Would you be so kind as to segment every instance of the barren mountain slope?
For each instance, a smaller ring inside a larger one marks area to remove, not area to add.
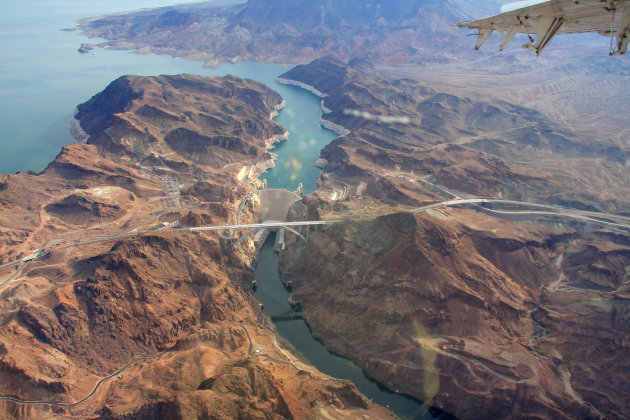
[[[303,62],[332,53],[345,59],[358,58],[392,64],[410,63],[423,64],[448,61],[457,47],[465,41],[451,25],[465,18],[460,4],[449,0],[408,0],[392,2],[377,0],[358,2],[348,0],[336,1],[326,0],[304,1],[282,0],[278,1],[251,0],[244,4],[218,8],[211,2],[85,19],[81,23],[81,30],[88,35],[108,39],[107,46],[126,49],[138,49],[155,53],[193,58],[214,66],[226,60],[244,60],[295,63]]]
[[[314,334],[337,353],[347,356],[388,387],[420,398],[461,418],[627,418],[628,383],[629,285],[630,243],[628,217],[611,215],[622,224],[604,224],[580,218],[582,209],[611,211],[625,214],[627,207],[627,148],[611,148],[591,138],[578,137],[533,110],[490,99],[484,100],[447,94],[410,80],[387,80],[368,72],[347,67],[334,60],[322,59],[290,71],[282,77],[308,85],[324,94],[325,120],[351,130],[322,151],[321,190],[307,202],[310,217],[346,220],[311,234],[307,243],[299,240],[281,254],[283,282],[292,281],[294,297],[302,303],[303,313]],[[565,206],[570,209],[536,207],[522,203],[466,203],[466,199],[481,196],[490,201],[504,198]]]
[[[323,172],[339,176],[352,185],[366,182],[366,195],[414,206],[426,200],[426,182],[410,183],[391,175],[409,174],[449,188],[459,193],[529,201],[544,204],[575,206],[579,208],[624,213],[630,208],[626,161],[630,156],[630,148],[611,144],[600,139],[576,134],[533,109],[490,98],[484,99],[442,92],[438,86],[426,86],[412,80],[386,78],[370,70],[350,67],[328,56],[294,68],[281,77],[303,83],[326,95],[323,104],[330,111],[323,116],[326,124],[332,123],[347,128],[350,133],[334,141],[322,151],[321,156],[326,162]],[[395,119],[390,123],[379,123],[378,116],[405,118],[401,122]]]
[[[79,107],[78,118],[89,143],[68,145],[44,172],[0,176],[2,264],[19,261],[0,270],[0,417],[5,418],[244,418],[366,417],[383,419],[392,416],[383,408],[374,406],[349,383],[328,377],[293,356],[269,329],[261,328],[259,306],[242,286],[252,281],[255,253],[247,247],[235,251],[220,233],[194,234],[173,227],[229,223],[238,204],[255,187],[251,180],[271,164],[266,148],[284,130],[269,119],[281,104],[281,97],[260,84],[232,77],[212,79],[192,76],[128,77],[113,82],[107,89]],[[241,221],[256,221],[257,206],[245,206]]]

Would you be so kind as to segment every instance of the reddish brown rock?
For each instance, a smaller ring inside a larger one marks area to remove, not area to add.
[[[311,218],[344,220],[311,233],[308,242],[297,241],[281,254],[282,280],[292,282],[293,296],[302,303],[304,316],[313,332],[330,349],[353,360],[388,388],[412,395],[461,418],[624,418],[628,416],[628,303],[629,225],[623,216],[618,225],[567,217],[522,205],[504,205],[505,212],[471,205],[417,209],[424,205],[470,197],[507,198],[587,210],[626,213],[628,192],[622,181],[628,174],[615,157],[606,153],[606,140],[564,130],[554,121],[534,111],[495,100],[445,94],[408,79],[396,80],[348,67],[335,60],[323,59],[293,69],[282,77],[309,85],[324,93],[325,119],[351,131],[322,150],[323,168],[318,194],[305,201]],[[407,123],[378,121],[378,116],[408,117]]]
[[[312,235],[305,247],[300,241],[282,255],[283,281],[292,281],[295,298],[303,303],[305,316],[314,334],[335,352],[351,358],[375,378],[392,388],[405,392],[463,418],[535,416],[541,418],[625,417],[624,390],[627,385],[628,352],[622,341],[628,338],[627,300],[624,285],[612,293],[581,285],[581,279],[572,277],[571,259],[588,252],[589,259],[606,260],[614,256],[630,264],[630,248],[622,242],[607,242],[608,252],[595,252],[589,242],[601,240],[601,234],[586,234],[573,231],[571,237],[550,227],[527,225],[528,232],[516,223],[488,219],[498,232],[478,227],[478,219],[489,218],[466,211],[450,211],[449,221],[442,222],[432,217],[398,213],[330,226]]]
[[[350,382],[333,380],[295,357],[279,343],[273,331],[259,327],[260,309],[242,285],[250,285],[256,256],[251,248],[233,249],[231,242],[221,237],[221,232],[191,233],[174,227],[229,223],[239,203],[255,186],[241,173],[257,174],[269,158],[266,149],[283,129],[269,118],[282,99],[260,84],[231,76],[217,79],[188,76],[162,76],[157,78],[123,77],[80,108],[77,115],[89,137],[88,144],[69,144],[43,172],[1,175],[0,246],[3,264],[27,257],[25,261],[0,269],[0,418],[194,418],[198,417],[335,418],[391,418],[390,412],[367,401]],[[186,130],[202,147],[173,139],[178,130]],[[244,222],[258,219],[247,206],[239,217]]]
[[[324,106],[331,111],[323,116],[325,123],[347,128],[351,132],[334,140],[321,151],[321,158],[325,159],[323,183],[327,187],[334,187],[334,183],[327,182],[326,173],[338,177],[348,185],[350,195],[367,194],[382,201],[408,205],[437,201],[445,196],[425,181],[445,187],[455,193],[517,200],[625,214],[630,207],[628,187],[624,181],[627,170],[620,160],[620,156],[630,156],[629,150],[620,150],[618,156],[606,152],[616,143],[612,140],[572,130],[536,110],[495,99],[448,93],[412,80],[386,77],[376,71],[353,68],[338,60],[326,57],[292,69],[280,77],[310,86],[324,94]],[[378,121],[378,116],[404,118],[407,123]],[[355,116],[350,111],[365,113]]]

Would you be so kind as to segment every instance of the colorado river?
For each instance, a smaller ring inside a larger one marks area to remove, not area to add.
[[[284,337],[313,365],[323,372],[333,377],[351,380],[361,392],[376,403],[387,407],[400,417],[404,419],[430,419],[434,418],[422,405],[419,401],[393,392],[374,381],[370,380],[358,366],[352,362],[327,351],[321,342],[313,338],[307,325],[302,319],[297,320],[279,321],[275,323],[277,331]],[[255,295],[264,305],[266,313],[273,315],[287,313],[291,308],[287,300],[289,295],[280,280],[278,270],[278,255],[274,250],[275,235],[271,233],[266,242],[261,249],[256,270],[258,285]]]
[[[321,127],[319,123],[321,112],[320,99],[313,94],[303,89],[291,86],[282,86],[280,90],[275,83],[271,87],[279,91],[287,103],[287,107],[281,111],[276,120],[289,130],[290,134],[288,141],[282,143],[272,151],[278,156],[275,167],[262,176],[267,182],[269,187],[295,190],[299,182],[303,183],[304,195],[316,190],[316,183],[320,170],[313,165],[320,150],[336,136],[333,132]],[[412,398],[398,394],[369,379],[359,367],[351,361],[328,352],[321,342],[313,338],[307,325],[302,319],[275,322],[276,329],[284,337],[312,364],[321,371],[331,376],[352,381],[362,393],[378,404],[388,407],[401,418],[408,419],[435,418],[423,406],[421,402]],[[275,233],[270,235],[259,253],[256,271],[258,286],[255,295],[265,307],[265,312],[271,315],[284,314],[291,310],[288,300],[289,294],[280,281],[278,269],[279,257],[274,250]]]

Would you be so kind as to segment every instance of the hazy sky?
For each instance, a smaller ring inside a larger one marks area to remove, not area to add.
[[[514,10],[547,1],[548,0],[522,0],[520,1],[512,2],[508,3],[501,7],[501,11],[504,12]]]

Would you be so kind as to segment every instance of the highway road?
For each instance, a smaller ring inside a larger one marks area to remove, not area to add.
[[[440,202],[416,208],[408,211],[413,213],[417,212],[421,212],[432,209],[442,207],[448,207],[457,205],[468,204],[476,204],[489,202],[491,200],[485,199],[477,198],[475,199],[459,199]]]
[[[333,173],[329,173],[325,175],[327,175],[328,179],[343,185],[343,190],[341,198],[341,200],[345,200],[347,196],[348,192],[351,187],[351,185],[350,185],[341,179],[340,178],[337,174]]]
[[[262,223],[248,224],[239,224],[212,226],[205,226],[186,228],[168,228],[162,230],[174,230],[194,232],[199,231],[222,231],[232,229],[251,229],[264,228],[285,227],[302,226],[325,225],[339,222],[342,220],[326,220],[322,221],[301,221],[293,222],[271,221]],[[42,255],[46,249],[67,241],[65,240],[53,240],[31,254],[18,260],[12,261],[4,264],[0,266],[1,269],[22,263],[26,263],[19,271],[15,273],[9,278],[0,284],[0,287],[17,276],[16,275],[22,272],[26,265]],[[108,236],[100,236],[94,239],[80,242],[62,245],[64,247],[76,247],[83,246],[129,238],[139,236],[144,233],[154,231],[152,228],[141,229],[134,232]]]
[[[630,225],[602,220],[570,212],[537,211],[521,211],[515,210],[511,211],[486,208],[484,209],[492,213],[507,215],[520,215],[543,216],[561,217],[575,219],[590,223],[598,224],[612,228],[612,229],[625,231],[630,229]]]
[[[14,273],[9,277],[7,279],[0,283],[0,287],[1,287],[13,280],[21,274],[28,266],[31,262],[33,260],[31,260],[27,262]]]
[[[7,263],[0,265],[0,269],[2,269],[17,264],[30,261],[34,259],[40,254],[36,253],[35,253],[28,256],[18,260]]]
[[[117,235],[109,236],[82,242],[77,242],[79,243],[65,245],[65,247],[75,247],[82,246],[99,243],[128,238],[138,236],[142,233],[147,232],[153,229],[148,229],[146,230],[139,231],[136,233],[123,234]]]
[[[630,217],[607,213],[568,209],[548,205],[509,200],[477,198],[472,198],[468,199],[462,199],[450,200],[436,203],[409,210],[411,212],[421,212],[441,207],[448,207],[469,204],[496,204],[530,208],[522,210],[503,210],[484,207],[484,210],[501,214],[519,215],[548,216],[565,217],[622,229],[630,229]],[[541,210],[531,210],[532,207]]]
[[[301,221],[293,222],[269,221],[261,223],[249,224],[219,225],[221,226],[206,226],[183,228],[177,228],[178,230],[194,232],[199,231],[208,231],[232,229],[236,229],[263,228],[302,226],[324,225],[342,222],[340,220],[324,220],[320,221]]]
[[[614,229],[626,231],[630,230],[630,217],[607,213],[562,208],[549,205],[510,200],[483,198],[458,198],[410,209],[404,209],[412,213],[421,212],[442,207],[448,207],[473,204],[485,204],[483,210],[497,214],[514,215],[548,216],[569,218],[589,223],[597,224]],[[261,223],[242,224],[238,223],[227,225],[174,228],[170,227],[162,230],[175,230],[191,232],[212,231],[222,231],[239,229],[279,228],[284,227],[326,225],[342,222],[337,218],[336,220],[305,221],[284,222],[280,221],[268,221]],[[17,264],[24,263],[20,270],[0,284],[2,286],[20,274],[28,264],[42,256],[45,249],[69,241],[69,238],[51,241],[29,255],[18,260],[0,265],[0,270]],[[69,244],[64,244],[63,247],[76,247],[129,238],[155,230],[150,227],[144,229],[111,236],[101,236],[85,241]],[[491,208],[492,205],[506,205],[516,207],[516,209],[503,209]]]
[[[412,213],[421,212],[442,207],[451,207],[461,205],[473,204],[506,205],[526,208],[522,210],[515,209],[511,210],[494,209],[485,205],[484,210],[500,214],[565,217],[618,229],[630,230],[630,217],[614,214],[581,210],[567,209],[548,205],[510,200],[482,198],[464,198],[444,201],[406,210]],[[239,224],[177,228],[168,228],[163,230],[175,230],[192,232],[205,231],[221,231],[238,229],[278,228],[283,227],[325,225],[338,223],[343,220],[338,219],[334,220],[306,221],[285,222],[279,221],[269,221],[261,223]],[[108,236],[101,236],[93,239],[72,244],[62,245],[66,247],[76,247],[117,240],[138,236],[152,230],[150,227],[130,233]],[[50,242],[26,257],[0,265],[0,270],[20,263],[28,263],[40,256],[45,249],[66,241],[67,240],[56,240]]]

